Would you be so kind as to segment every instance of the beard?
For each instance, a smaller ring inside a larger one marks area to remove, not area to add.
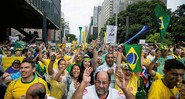
[[[98,88],[100,87],[96,88],[96,92],[100,95],[102,95],[108,92],[109,91],[105,88]],[[103,90],[101,91],[98,90]]]

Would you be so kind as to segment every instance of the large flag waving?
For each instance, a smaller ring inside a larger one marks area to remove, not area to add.
[[[124,44],[124,46],[126,54],[126,59],[130,68],[132,72],[135,72],[142,71],[141,64],[141,58],[142,46],[141,45],[131,44]]]
[[[163,9],[160,5],[158,5],[156,6],[154,12],[155,10],[155,16],[157,17],[159,25],[161,40],[163,43],[164,41],[164,37],[168,26],[170,21],[170,15],[165,11]]]

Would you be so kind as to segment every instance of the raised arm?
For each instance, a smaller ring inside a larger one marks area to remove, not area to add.
[[[66,64],[66,65],[62,67],[54,78],[54,80],[58,81],[59,83],[59,79],[62,74],[65,70],[67,68],[68,64]]]
[[[147,68],[146,66],[147,70],[151,76],[154,76],[155,75],[155,71],[153,69],[156,64],[157,59],[158,61],[159,55],[156,53],[154,60],[150,63],[148,67]]]
[[[94,61],[92,65],[93,69],[96,70],[98,63],[98,54],[96,48],[97,43],[98,45],[98,41],[96,40],[92,42],[93,53],[93,57]]]
[[[89,68],[86,68],[83,75],[83,79],[80,85],[74,93],[71,99],[82,99],[84,90],[90,81],[91,79],[91,77],[89,76],[93,70],[91,67],[87,67]]]
[[[39,56],[38,56],[40,61],[43,63],[44,63],[44,59],[42,57],[42,53],[43,43],[39,45]]]
[[[56,58],[55,53],[52,53],[50,57],[50,62],[48,67],[48,71],[49,75],[53,75],[54,74],[53,65],[55,61]]]

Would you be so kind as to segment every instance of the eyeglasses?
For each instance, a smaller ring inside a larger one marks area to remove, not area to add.
[[[103,81],[101,83],[101,81],[96,80],[95,83],[99,85],[102,85],[100,84],[105,85],[109,83],[105,81]]]

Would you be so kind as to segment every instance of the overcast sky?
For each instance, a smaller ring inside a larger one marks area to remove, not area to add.
[[[66,22],[69,22],[70,32],[71,34],[75,34],[77,39],[78,37],[79,39],[79,27],[82,26],[84,30],[84,26],[86,26],[90,24],[90,17],[93,16],[93,10],[94,6],[97,6],[102,4],[103,0],[61,0],[61,4],[62,8],[61,9],[63,13],[64,11],[64,17]],[[172,11],[174,11],[177,7],[178,6],[182,4],[185,4],[185,0],[168,0],[167,4],[167,8],[172,8]]]

